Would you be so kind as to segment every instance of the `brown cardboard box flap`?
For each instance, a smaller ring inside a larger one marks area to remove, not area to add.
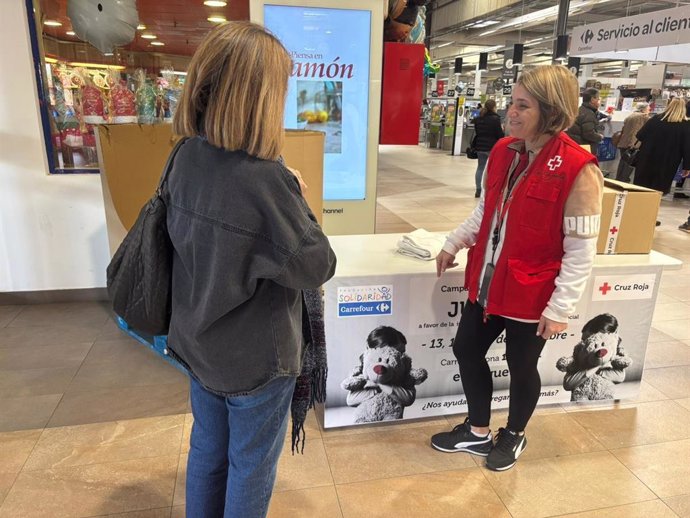
[[[605,177],[604,182],[605,190],[607,187],[618,192],[624,191],[633,192],[645,192],[658,193],[659,191],[636,185],[612,179],[606,178]]]

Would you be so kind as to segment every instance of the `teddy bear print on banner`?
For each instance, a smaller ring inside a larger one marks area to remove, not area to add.
[[[571,401],[615,399],[614,385],[625,381],[625,371],[632,363],[632,359],[625,354],[618,331],[618,321],[613,315],[606,313],[592,318],[583,326],[581,340],[575,345],[572,356],[562,357],[557,361],[556,367],[565,374],[563,386],[566,390],[571,391]]]
[[[359,365],[355,367],[350,376],[341,383],[341,387],[348,392],[347,405],[355,408],[354,423],[363,423],[402,419],[404,408],[413,404],[416,398],[415,386],[425,381],[428,375],[426,369],[412,369],[412,360],[405,352],[407,340],[401,332],[390,326],[379,326],[370,332],[367,338],[367,347],[359,359]]]

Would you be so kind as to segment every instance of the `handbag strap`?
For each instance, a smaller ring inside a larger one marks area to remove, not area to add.
[[[156,192],[159,196],[162,192],[162,190],[167,182],[168,176],[172,168],[174,159],[176,155],[181,147],[188,139],[187,137],[183,137],[178,140],[170,154],[168,158],[158,185]]]

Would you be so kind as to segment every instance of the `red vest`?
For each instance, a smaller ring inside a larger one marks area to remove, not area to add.
[[[496,260],[494,275],[490,285],[485,312],[491,314],[538,321],[555,288],[554,281],[559,272],[563,255],[563,220],[565,204],[577,175],[585,165],[592,162],[596,164],[596,158],[562,132],[547,142],[533,161],[524,177],[514,187],[508,215],[504,223],[505,235],[500,256]],[[472,302],[477,302],[481,275],[486,249],[493,231],[492,221],[505,187],[507,174],[516,152],[507,146],[519,140],[509,137],[500,140],[492,149],[487,172],[484,214],[475,245],[469,250],[464,282]]]

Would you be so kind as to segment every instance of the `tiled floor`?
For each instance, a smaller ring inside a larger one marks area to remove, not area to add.
[[[269,518],[508,517],[574,516],[581,517],[690,517],[690,266],[664,274],[651,334],[641,392],[637,400],[586,407],[539,407],[528,428],[531,444],[514,469],[500,474],[487,471],[476,458],[463,454],[447,455],[430,449],[429,436],[459,422],[461,416],[355,429],[321,431],[313,413],[308,420],[308,441],[304,456],[291,456],[288,448],[282,458]],[[0,518],[45,518],[115,516],[131,518],[183,518],[185,470],[191,422],[185,377],[139,344],[125,337],[115,326],[105,304],[77,303],[34,306],[0,306]],[[476,162],[421,148],[385,147],[380,152],[378,232],[405,232],[418,227],[445,231],[458,223],[474,208],[473,170]],[[675,228],[688,216],[688,200],[663,200],[654,248],[690,263],[690,236]],[[494,414],[494,428],[505,419],[505,410]]]

